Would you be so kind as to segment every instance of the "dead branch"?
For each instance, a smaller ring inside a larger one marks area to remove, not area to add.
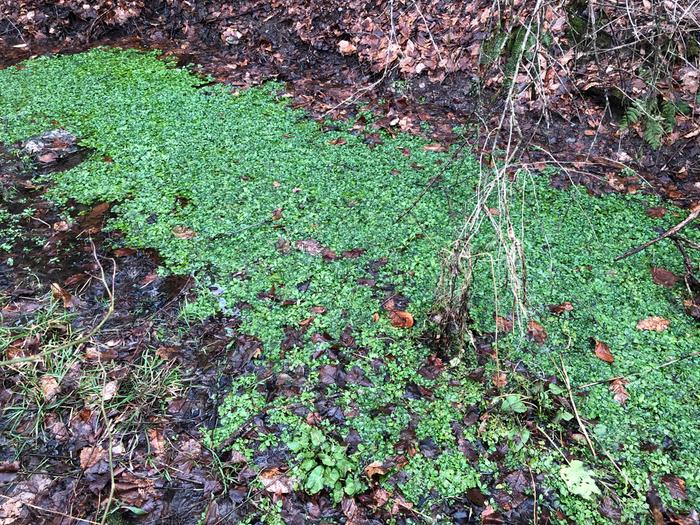
[[[700,203],[691,206],[691,213],[682,221],[657,237],[634,248],[615,258],[614,260],[617,261],[621,260],[638,253],[644,250],[654,244],[677,233],[700,216]]]

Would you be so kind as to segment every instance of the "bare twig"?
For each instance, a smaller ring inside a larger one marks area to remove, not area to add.
[[[563,359],[560,354],[560,360],[563,376],[575,417],[586,441],[595,459],[597,455],[592,442],[589,436],[585,425],[580,416],[575,403],[567,371]]]
[[[619,261],[644,250],[650,246],[677,233],[700,216],[700,204],[696,204],[691,207],[691,213],[682,221],[657,237],[634,248],[615,258],[615,261]]]

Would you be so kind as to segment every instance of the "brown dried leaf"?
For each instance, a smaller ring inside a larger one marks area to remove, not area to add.
[[[381,461],[375,461],[367,465],[364,469],[364,473],[367,477],[371,479],[374,475],[382,475],[386,474],[388,470]]]
[[[651,270],[652,280],[657,284],[669,288],[673,288],[679,279],[675,274],[668,270],[660,267],[652,267]]]
[[[614,357],[611,352],[607,344],[599,340],[595,340],[595,355],[600,359],[608,363],[614,363]]]
[[[513,321],[501,316],[497,315],[495,317],[497,331],[500,333],[510,333],[513,329]]]
[[[409,328],[413,327],[414,323],[413,317],[410,313],[403,311],[395,310],[391,310],[390,315],[391,325],[397,328]]]
[[[106,450],[102,448],[98,447],[84,447],[80,452],[80,465],[82,469],[86,470],[95,465],[100,461],[106,456]]]
[[[173,235],[178,238],[187,240],[192,239],[197,236],[197,233],[193,230],[187,227],[183,226],[175,226],[172,230]]]
[[[624,406],[629,398],[629,394],[625,387],[629,382],[629,381],[622,377],[619,377],[611,380],[610,390],[614,393],[614,400],[621,405]]]
[[[655,331],[660,332],[664,331],[669,327],[670,321],[662,317],[656,316],[652,316],[641,320],[637,323],[636,327],[638,330],[651,331]]]
[[[265,490],[270,493],[278,495],[291,493],[293,489],[293,479],[281,472],[280,468],[271,468],[260,473],[260,480]]]
[[[571,302],[566,301],[562,303],[557,305],[550,305],[549,310],[555,315],[562,315],[563,313],[572,311],[574,308]]]
[[[545,328],[539,323],[533,320],[528,322],[528,329],[527,333],[536,343],[540,344],[544,344],[547,338],[547,334]]]
[[[39,381],[40,387],[46,401],[49,402],[54,399],[60,389],[59,384],[56,378],[52,376],[47,375],[43,375]]]

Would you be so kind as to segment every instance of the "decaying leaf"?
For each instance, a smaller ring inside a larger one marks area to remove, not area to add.
[[[364,468],[364,472],[367,477],[371,479],[374,475],[383,475],[387,473],[387,469],[381,461],[374,461],[368,465]]]
[[[80,305],[80,301],[77,299],[60,285],[61,284],[56,283],[52,283],[51,288],[52,296],[56,299],[62,301],[65,308],[68,309],[72,309]]]
[[[54,399],[56,395],[60,389],[59,384],[56,378],[52,376],[47,375],[43,375],[39,381],[40,387],[44,397],[45,401],[49,402]]]
[[[113,398],[116,394],[118,390],[119,386],[118,381],[115,380],[105,383],[102,389],[101,396],[103,401],[107,401]]]
[[[80,452],[80,465],[82,469],[86,470],[95,465],[105,457],[107,452],[106,450],[100,447],[84,447]]]
[[[197,236],[197,233],[193,230],[187,227],[183,226],[175,226],[172,230],[173,235],[178,238],[187,240],[192,239]]]
[[[629,382],[629,381],[622,377],[619,377],[612,380],[610,385],[610,389],[614,395],[613,397],[616,402],[623,406],[624,406],[629,398],[629,394],[625,387]]]
[[[544,344],[547,338],[547,334],[545,329],[539,322],[532,320],[528,322],[528,329],[527,333],[536,343],[540,344]]]
[[[293,480],[278,468],[271,468],[260,473],[260,481],[267,492],[277,495],[291,493],[293,489]]]
[[[505,373],[501,372],[495,372],[492,377],[492,381],[495,387],[500,389],[501,388],[505,387],[507,383],[507,377]]]
[[[608,363],[614,363],[614,357],[611,352],[607,344],[599,340],[595,340],[595,348],[594,350],[596,357]]]
[[[513,321],[501,316],[497,315],[495,317],[497,331],[500,333],[510,333],[513,329]]]
[[[549,310],[555,315],[561,315],[566,312],[572,311],[574,308],[572,302],[566,301],[557,305],[550,305]]]
[[[665,330],[669,327],[670,321],[662,317],[656,316],[652,316],[641,320],[637,323],[636,327],[638,330],[649,331],[654,331],[661,332]]]
[[[670,271],[666,269],[659,267],[651,267],[652,280],[657,284],[669,288],[673,288],[680,278]]]
[[[414,324],[414,320],[412,315],[408,312],[397,310],[392,310],[389,315],[390,315],[391,325],[397,328],[411,328]]]

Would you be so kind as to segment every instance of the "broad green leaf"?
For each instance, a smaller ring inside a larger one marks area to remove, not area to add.
[[[599,496],[600,492],[592,476],[592,472],[586,468],[584,464],[578,460],[574,460],[567,466],[563,466],[560,470],[560,474],[570,492],[585,499],[590,500],[594,494]]]

